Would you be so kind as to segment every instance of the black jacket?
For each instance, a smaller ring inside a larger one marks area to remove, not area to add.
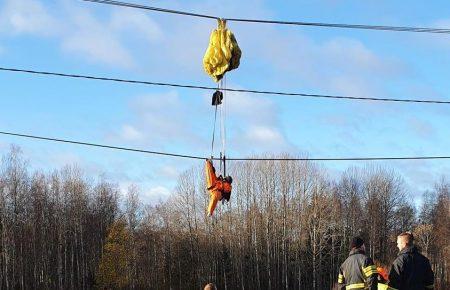
[[[365,255],[364,251],[358,249],[354,249],[350,252],[349,256],[340,267],[339,275],[338,277],[339,289],[362,289],[377,290],[377,277],[378,275],[376,267],[373,263],[372,259]]]
[[[417,248],[415,246],[411,247],[407,247],[400,251],[392,266],[389,276],[389,286],[394,289],[403,290],[417,290],[434,289],[433,285],[434,283],[434,275],[428,259],[418,252]]]

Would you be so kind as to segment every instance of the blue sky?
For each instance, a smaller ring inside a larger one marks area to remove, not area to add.
[[[213,82],[202,70],[202,59],[216,21],[115,7],[80,1],[2,0],[0,4],[0,66],[156,81],[214,86]],[[450,35],[438,35],[234,23],[227,25],[233,31],[243,52],[240,68],[227,74],[227,87],[339,95],[450,100]],[[47,77],[0,72],[0,130],[153,150],[209,156],[213,115],[209,92],[182,89]],[[312,99],[289,97],[227,93],[227,151],[229,156],[241,157],[252,154],[288,152],[316,157],[445,155],[450,155],[449,105],[400,104]],[[276,19],[303,21],[450,28],[450,1],[337,1],[169,1],[136,1],[136,3],[228,17]],[[103,175],[119,184],[125,190],[132,182],[140,186],[142,200],[150,202],[166,198],[175,185],[178,174],[200,162],[37,141],[0,136],[0,151],[5,154],[12,143],[20,145],[33,168],[56,169],[66,164],[76,164],[92,176]],[[417,197],[442,176],[448,176],[450,161],[412,161],[379,163],[396,169],[404,178],[411,193]],[[333,176],[350,166],[365,164],[352,162],[324,164]]]

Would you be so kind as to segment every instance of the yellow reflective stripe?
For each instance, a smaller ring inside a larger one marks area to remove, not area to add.
[[[377,271],[372,272],[374,271],[369,272],[365,273],[366,277],[369,277],[375,274],[379,274],[378,273]]]
[[[391,287],[386,284],[385,284],[378,282],[378,288],[376,289],[381,290],[399,290],[395,288],[393,288]]]
[[[338,277],[338,282],[339,284],[343,284],[344,280],[344,276],[341,274],[339,274]]]
[[[428,285],[424,287],[428,289],[433,289],[434,287],[434,285]]]
[[[378,274],[378,270],[377,270],[376,266],[372,265],[365,268],[362,268],[363,272],[366,277],[369,277],[373,275],[374,274]]]
[[[371,270],[374,271],[374,270],[376,271],[377,269],[375,265],[370,265],[370,266],[363,268],[362,267],[363,272],[367,272]]]
[[[351,284],[346,286],[346,288],[347,290],[350,289],[362,289],[366,286],[365,285],[364,283],[357,283],[355,284]]]
[[[373,274],[378,274],[378,271],[376,270],[369,270],[371,271],[364,272],[364,275],[368,276],[367,277]]]

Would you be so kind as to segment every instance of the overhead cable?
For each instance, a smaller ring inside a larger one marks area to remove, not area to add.
[[[341,99],[351,100],[372,101],[397,102],[408,103],[417,103],[440,104],[450,104],[450,101],[438,100],[412,99],[383,98],[367,97],[344,96],[336,95],[311,94],[307,93],[284,92],[261,90],[244,89],[222,88],[203,86],[182,84],[158,82],[123,79],[107,77],[103,77],[88,75],[73,74],[54,72],[23,69],[14,68],[0,67],[0,71],[16,72],[52,76],[83,79],[106,81],[137,84],[157,86],[162,86],[184,88],[214,91],[218,90],[242,93],[289,96],[293,96],[309,98]]]
[[[450,34],[450,29],[440,28],[419,27],[401,26],[370,25],[360,24],[327,23],[317,22],[284,21],[274,20],[253,19],[235,18],[223,18],[228,21],[267,24],[291,25],[300,26],[326,27],[331,28],[356,29],[403,32],[426,33],[446,34]],[[159,12],[175,14],[187,16],[211,19],[218,19],[222,17],[217,16],[195,13],[148,6],[139,4],[119,1],[103,0],[84,0],[82,1],[125,7],[140,9]]]
[[[206,159],[206,157],[197,156],[191,155],[170,153],[123,147],[108,145],[64,139],[39,136],[5,131],[0,131],[0,134],[18,137],[57,142],[73,144],[86,146],[97,147],[116,150],[127,151],[149,154],[173,157],[195,159]],[[357,157],[335,158],[227,158],[228,161],[385,161],[392,160],[390,161],[401,160],[421,160],[444,159],[450,159],[450,156],[417,156],[413,157]],[[215,160],[220,160],[220,158],[212,158]]]

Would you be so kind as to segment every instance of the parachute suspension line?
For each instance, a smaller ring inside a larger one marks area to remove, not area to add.
[[[220,165],[219,167],[221,173],[222,171],[222,160],[224,152],[223,151],[224,147],[224,143],[223,126],[223,108],[225,99],[224,101],[223,99],[222,104],[220,107],[220,135],[222,146],[220,153]],[[223,77],[219,82],[219,89],[222,93],[223,85]]]
[[[224,94],[223,102],[221,108],[220,107],[221,113],[220,111],[221,119],[221,139],[222,143],[221,156],[221,171],[222,169],[222,162],[223,164],[223,174],[224,178],[226,176],[225,157],[225,109],[226,103],[225,96]],[[220,81],[220,87],[221,91],[223,91],[224,85],[224,79],[223,77]]]
[[[227,111],[227,96],[226,91],[225,89],[224,92],[224,100],[223,104],[224,108],[224,112],[223,131],[223,154],[224,172],[224,176],[226,176],[226,152],[225,154],[226,148],[226,129]],[[227,87],[227,77],[228,76],[224,75],[224,88],[226,89]]]
[[[214,119],[213,128],[212,138],[211,147],[211,159],[213,159],[214,153],[214,149],[215,133],[216,126],[217,114],[218,105],[216,102],[215,107]],[[219,89],[219,84],[218,87]]]
[[[225,101],[226,103],[225,96],[223,102],[223,103],[220,109],[221,109],[221,114],[220,112],[221,118],[221,135],[222,147],[222,151],[221,149],[223,156],[225,153],[225,140],[224,123],[224,111]],[[220,82],[220,86],[222,90],[224,85],[223,78]]]

